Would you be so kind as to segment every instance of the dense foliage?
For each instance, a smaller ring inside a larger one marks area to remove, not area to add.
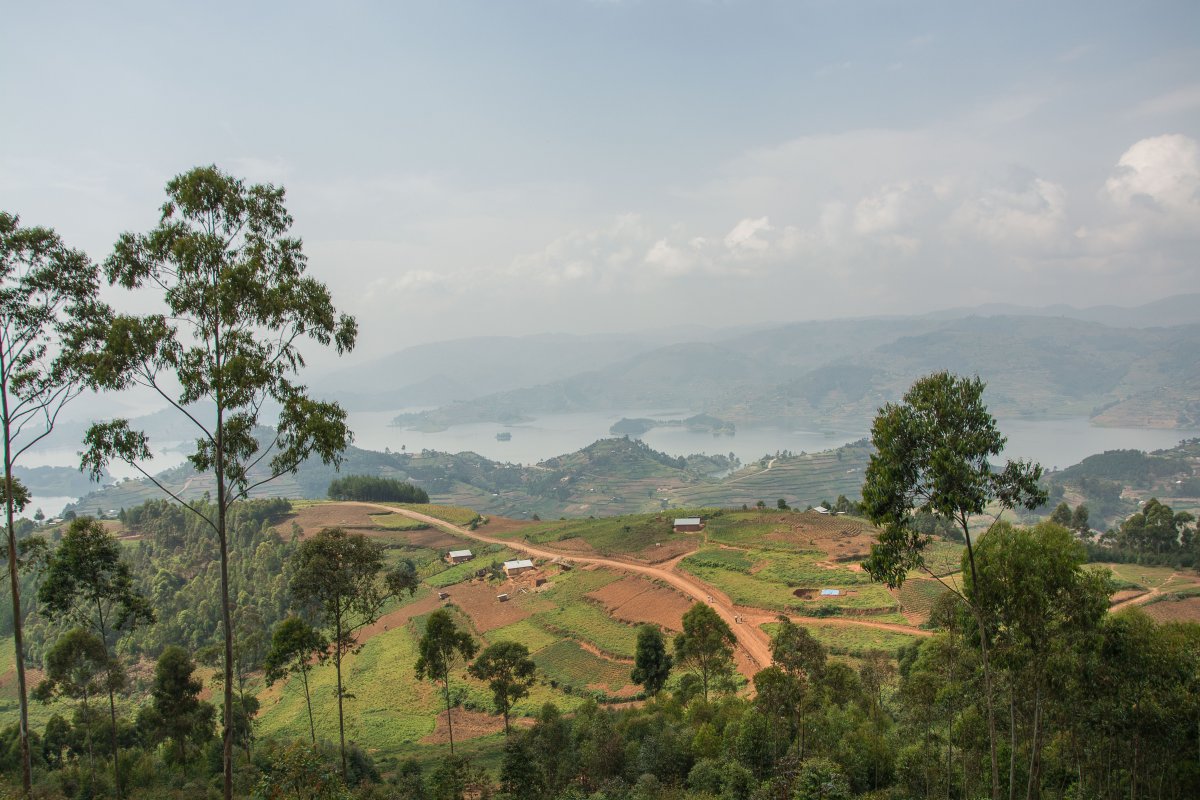
[[[333,481],[329,484],[328,497],[336,500],[416,503],[429,503],[429,497],[425,490],[397,480],[363,475],[350,475]]]

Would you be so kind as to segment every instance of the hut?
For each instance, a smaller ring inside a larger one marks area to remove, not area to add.
[[[704,526],[701,518],[696,517],[690,518],[678,518],[674,519],[673,529],[675,533],[688,532],[698,532],[702,530]]]
[[[510,578],[518,576],[534,569],[533,560],[523,559],[504,562],[503,567],[506,576]]]

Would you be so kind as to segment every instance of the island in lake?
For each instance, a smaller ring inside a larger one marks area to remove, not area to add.
[[[506,431],[504,432],[498,432],[495,436],[496,441],[510,441],[512,438],[512,434]]]
[[[640,436],[657,427],[682,427],[693,432],[710,432],[715,436],[724,435],[735,436],[736,428],[734,423],[706,414],[698,414],[694,416],[678,420],[658,420],[646,418],[623,418],[610,427],[610,434],[617,435]]]

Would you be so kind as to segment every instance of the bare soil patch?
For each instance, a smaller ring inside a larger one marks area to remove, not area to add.
[[[671,631],[682,631],[682,617],[691,607],[692,603],[682,594],[672,589],[660,586],[644,578],[629,576],[586,595],[603,604],[611,616],[620,620],[633,623],[653,623]]]
[[[314,535],[325,527],[339,527],[349,530],[380,530],[374,515],[369,512],[377,509],[356,505],[336,503],[324,503],[304,508],[283,518],[277,527],[286,531],[293,521],[301,527],[303,539]]]
[[[374,623],[362,629],[358,637],[359,642],[362,643],[374,636],[404,625],[412,618],[434,611],[442,605],[436,593],[431,593],[430,595],[400,608],[381,617]]]
[[[459,606],[471,619],[477,631],[482,633],[514,623],[531,616],[532,612],[517,600],[518,584],[510,581],[497,585],[482,581],[471,581],[453,585],[444,590],[450,595],[449,600]],[[508,601],[502,602],[497,599],[497,595],[507,593],[511,596]]]
[[[504,728],[503,717],[459,708],[452,709],[455,742],[462,741],[502,732]],[[421,743],[430,744],[445,744],[449,742],[449,728],[447,720],[447,712],[443,711],[437,717],[434,731],[421,739]],[[509,724],[514,727],[532,727],[534,720],[525,718],[512,717]]]
[[[1146,594],[1146,590],[1138,589],[1126,589],[1115,592],[1110,599],[1110,605],[1114,605],[1128,601]]]
[[[1144,607],[1146,614],[1159,623],[1170,622],[1200,622],[1200,597],[1191,597],[1180,600],[1163,600]]]
[[[423,547],[435,550],[470,549],[470,541],[453,535],[437,528],[411,531],[398,531],[391,535],[406,539],[409,544],[418,547]]]
[[[651,564],[658,564],[697,551],[702,543],[698,536],[686,539],[677,539],[656,546],[652,545],[632,555],[635,559]]]
[[[489,516],[487,524],[482,527],[481,532],[485,532],[489,535],[503,535],[530,526],[532,523],[528,521],[496,516]]]

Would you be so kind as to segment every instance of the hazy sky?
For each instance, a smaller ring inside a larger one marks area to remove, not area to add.
[[[59,230],[69,242],[102,259],[120,231],[151,228],[168,178],[196,164],[211,163],[249,179],[284,184],[314,274],[329,283],[338,304],[361,319],[360,359],[419,342],[485,333],[586,332],[694,323],[729,324],[913,311],[984,302],[1133,304],[1200,287],[1200,10],[1198,2],[754,2],[735,0],[577,0],[375,3],[3,3],[0,12],[0,207]]]

